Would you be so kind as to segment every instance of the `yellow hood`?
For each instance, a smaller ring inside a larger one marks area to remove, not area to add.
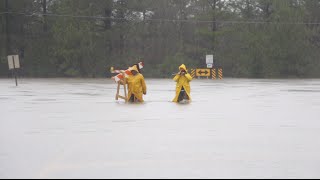
[[[136,65],[133,66],[129,68],[130,71],[134,71],[139,72],[139,71],[136,66]]]
[[[185,65],[183,63],[179,68],[179,70],[183,69],[184,70],[187,72],[187,69]]]

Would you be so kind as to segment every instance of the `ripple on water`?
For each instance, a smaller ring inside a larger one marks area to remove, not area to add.
[[[292,92],[301,92],[316,93],[320,93],[320,90],[305,89],[290,89],[285,91]]]

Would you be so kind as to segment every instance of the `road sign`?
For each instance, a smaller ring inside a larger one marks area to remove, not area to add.
[[[213,68],[213,64],[207,64],[207,68],[211,68],[209,69]]]
[[[199,77],[210,77],[211,73],[210,74],[210,69],[197,69],[196,72],[196,76]]]
[[[12,55],[8,56],[8,63],[10,71],[12,69],[16,69],[20,68],[19,56],[17,55]]]
[[[206,55],[206,64],[213,64],[214,63],[213,60],[213,55]]]
[[[15,77],[16,86],[18,86],[17,75],[17,71],[15,70],[20,68],[19,56],[17,55],[10,55],[9,54],[8,59],[9,70],[12,70],[12,72]]]

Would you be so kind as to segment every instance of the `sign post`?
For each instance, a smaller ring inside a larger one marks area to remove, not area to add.
[[[17,71],[15,70],[20,68],[19,56],[17,55],[10,55],[9,54],[8,59],[9,70],[13,70],[12,71],[15,77],[16,86],[18,86],[17,75]]]

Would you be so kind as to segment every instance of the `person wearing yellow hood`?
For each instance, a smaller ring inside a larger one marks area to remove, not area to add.
[[[136,65],[135,65],[128,69],[131,71],[132,75],[126,78],[127,79],[128,89],[128,101],[131,102],[144,102],[143,98],[143,94],[146,95],[147,91],[146,84],[143,75],[139,73],[139,71]]]
[[[183,63],[179,68],[179,70],[180,72],[175,76],[173,80],[176,82],[177,82],[176,89],[176,95],[173,101],[173,102],[177,102],[179,103],[184,100],[188,100],[191,101],[190,91],[191,93],[190,82],[192,81],[192,77],[191,76],[188,72],[186,67]]]

